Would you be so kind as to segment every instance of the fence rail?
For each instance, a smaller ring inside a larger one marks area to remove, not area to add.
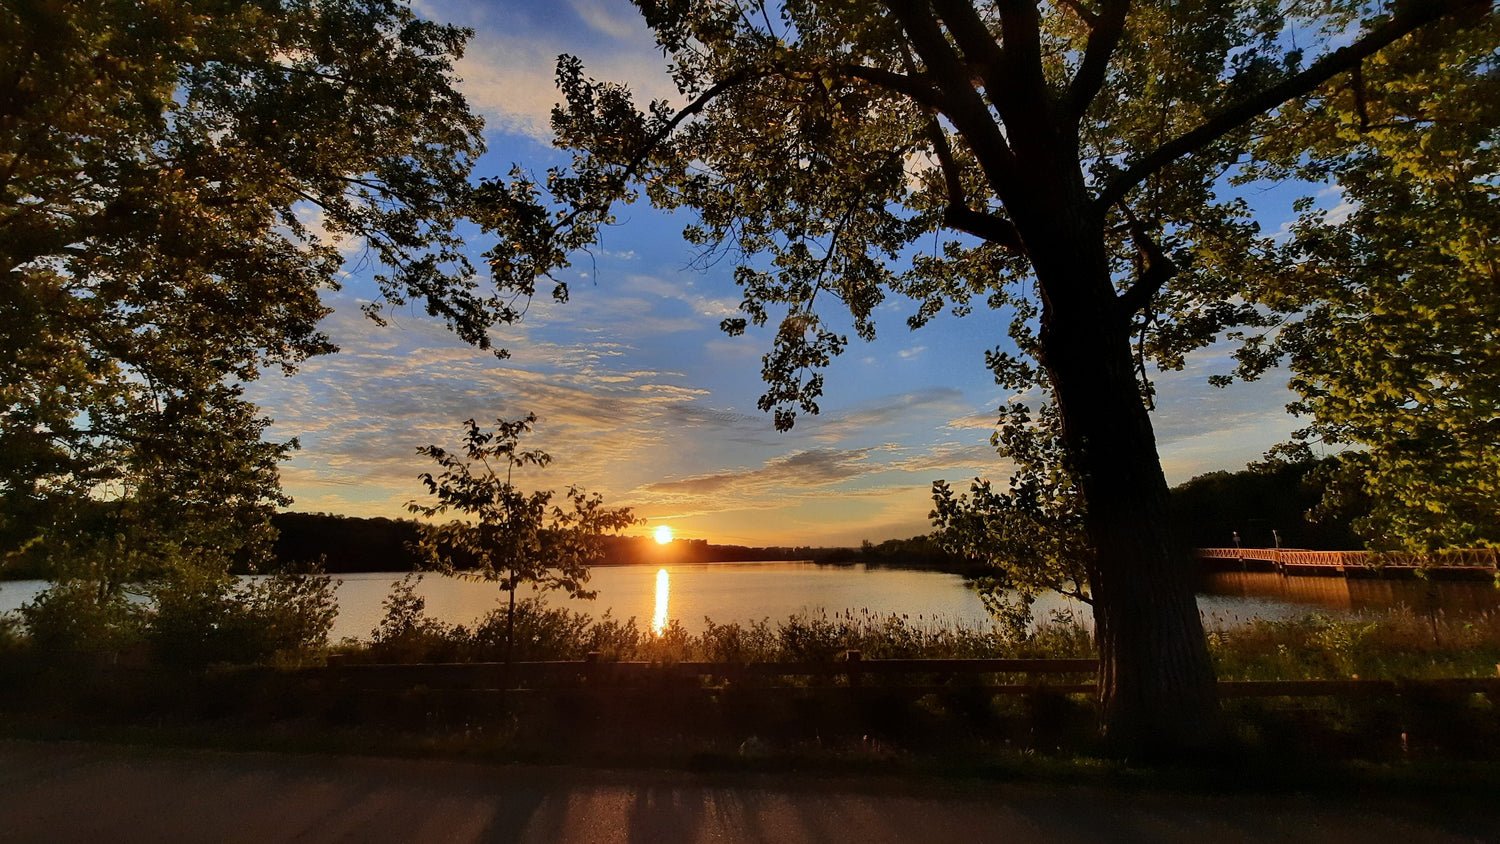
[[[300,674],[370,691],[389,691],[421,687],[430,690],[620,687],[655,683],[699,685],[704,677],[732,681],[751,678],[812,677],[827,681],[842,680],[850,687],[859,687],[866,678],[882,678],[881,690],[902,690],[917,694],[979,688],[994,695],[1079,694],[1095,692],[1096,684],[1079,680],[1097,674],[1098,662],[1091,659],[911,659],[865,660],[852,653],[841,662],[759,663],[738,664],[694,662],[667,664],[632,662],[571,661],[500,663],[418,664],[347,664],[301,670]],[[1424,695],[1486,694],[1500,701],[1500,678],[1446,678],[1413,680],[1341,679],[1268,681],[1220,681],[1218,687],[1221,698],[1284,697],[1378,697]],[[1013,675],[1026,675],[1031,681],[1017,684]],[[950,682],[959,677],[968,679],[960,684]],[[973,682],[988,677],[992,682]]]
[[[1199,548],[1196,555],[1202,559],[1210,559],[1270,562],[1280,568],[1331,569],[1335,570],[1388,568],[1408,570],[1423,569],[1440,569],[1500,571],[1500,553],[1492,548],[1458,549],[1422,553],[1408,552],[1335,551],[1316,551],[1304,549],[1228,548]]]

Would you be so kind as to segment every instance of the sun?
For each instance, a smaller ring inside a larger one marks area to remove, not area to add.
[[[654,533],[655,541],[660,544],[665,544],[670,543],[673,539],[673,533],[671,528],[665,524],[657,527]]]

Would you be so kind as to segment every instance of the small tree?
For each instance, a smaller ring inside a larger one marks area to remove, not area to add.
[[[441,474],[423,473],[421,479],[437,503],[408,502],[408,510],[429,518],[454,511],[468,520],[423,526],[419,552],[435,568],[460,577],[498,583],[507,596],[506,662],[512,661],[516,589],[525,582],[537,589],[562,589],[575,598],[592,599],[596,593],[586,589],[590,565],[602,556],[601,536],[621,530],[637,522],[628,508],[605,508],[601,495],[570,486],[565,495],[567,508],[553,504],[554,490],[524,492],[513,483],[514,470],[527,466],[546,467],[552,457],[540,449],[520,449],[520,439],[534,429],[534,413],[514,422],[498,418],[495,431],[482,430],[473,419],[467,421],[462,454],[453,454],[438,446],[422,446],[417,453],[430,457],[442,468]]]

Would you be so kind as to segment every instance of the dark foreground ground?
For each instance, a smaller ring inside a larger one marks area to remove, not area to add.
[[[852,842],[1205,841],[1219,844],[1241,841],[1500,841],[1500,801],[1393,798],[1390,794],[1214,793],[967,781],[907,781],[872,777],[817,778],[796,774],[702,774],[477,764],[453,761],[145,749],[93,744],[0,742],[0,841],[47,842],[205,841],[598,842]]]

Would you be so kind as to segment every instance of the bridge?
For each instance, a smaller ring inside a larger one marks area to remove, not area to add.
[[[1433,570],[1479,572],[1500,572],[1500,552],[1493,548],[1454,549],[1430,552],[1324,551],[1284,548],[1199,548],[1196,552],[1199,559],[1249,561],[1269,563],[1278,571],[1339,572],[1392,569],[1400,571]]]

